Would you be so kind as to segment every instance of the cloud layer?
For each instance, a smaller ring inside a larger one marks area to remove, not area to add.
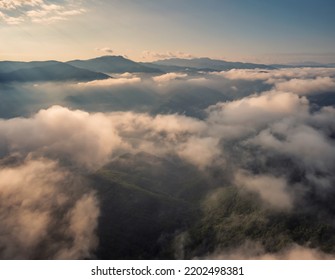
[[[36,96],[44,108],[38,107],[32,115],[0,120],[0,153],[2,158],[0,172],[0,199],[5,202],[0,206],[0,244],[4,249],[0,258],[91,258],[98,241],[95,233],[99,214],[99,204],[93,191],[81,185],[79,176],[73,173],[89,173],[94,172],[120,155],[145,152],[160,157],[173,157],[192,165],[208,177],[216,172],[218,178],[212,178],[220,188],[230,187],[250,193],[258,197],[263,207],[277,213],[291,213],[298,210],[325,213],[323,217],[333,216],[333,209],[329,207],[328,198],[334,194],[335,144],[335,110],[333,106],[317,106],[308,100],[309,96],[334,91],[334,69],[307,69],[255,70],[234,70],[217,73],[170,73],[158,76],[140,76],[136,74],[123,74],[107,80],[65,85],[44,84],[31,86],[24,84],[23,89]],[[290,246],[276,254],[270,254],[261,246],[252,244],[257,249],[255,254],[245,254],[243,246],[232,252],[218,252],[214,250],[203,255],[232,258],[331,258],[318,250],[298,245],[291,241]],[[110,105],[108,103],[135,104],[126,111],[121,106],[101,112],[96,104]],[[138,108],[141,101],[151,109],[142,113]],[[195,116],[184,114],[184,107],[199,113]],[[93,106],[91,110],[84,109],[85,99]],[[6,160],[11,158],[17,159],[10,165]],[[74,104],[81,109],[69,108]]]

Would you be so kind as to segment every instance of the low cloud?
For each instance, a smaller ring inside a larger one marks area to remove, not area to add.
[[[226,71],[217,72],[213,72],[212,74],[222,76],[228,79],[235,80],[248,80],[252,81],[259,80],[269,81],[270,82],[278,80],[295,78],[298,79],[306,79],[318,77],[325,77],[334,76],[335,72],[335,68],[309,68],[285,68],[269,70],[259,69],[234,69]]]
[[[293,244],[282,250],[276,253],[267,253],[261,244],[256,242],[246,241],[244,244],[237,248],[233,249],[229,249],[216,252],[205,257],[206,259],[215,260],[275,260],[325,260],[334,259],[335,257],[334,255],[327,254],[317,249],[313,248],[304,247],[297,244]]]
[[[178,115],[158,115],[153,117],[146,114],[136,114],[130,113],[116,113],[111,115],[121,138],[128,144],[132,151],[136,152],[141,151],[162,156],[167,154],[178,155],[183,159],[201,168],[210,165],[214,158],[218,156],[220,152],[217,139],[206,136],[206,124],[202,121],[189,117]]]
[[[211,133],[222,135],[221,137],[228,138],[233,138],[240,137],[246,134],[253,133],[273,121],[279,119],[307,113],[308,109],[308,102],[304,97],[300,98],[296,95],[291,93],[283,92],[269,91],[261,94],[243,98],[232,102],[219,103],[208,108],[207,111],[209,115],[207,120],[213,128]]]
[[[231,69],[233,70],[217,72],[213,72],[213,76],[214,75],[222,76],[228,79],[235,80],[252,80],[250,81],[259,80],[266,80],[272,77],[272,73],[270,71],[266,70],[245,69]]]
[[[203,138],[192,137],[186,142],[180,145],[177,149],[177,154],[182,158],[189,162],[194,164],[201,168],[204,168],[209,165],[213,163],[215,159],[219,156],[221,152],[218,146],[218,139],[213,138],[209,137]]]
[[[292,198],[288,191],[290,190],[285,178],[275,177],[272,175],[253,175],[248,172],[240,170],[235,175],[235,184],[240,187],[245,188],[250,191],[258,193],[263,201],[278,209],[290,209],[293,204]]]
[[[91,168],[95,168],[106,162],[114,149],[118,147],[122,146],[121,140],[115,131],[111,122],[102,114],[91,114],[81,111],[71,111],[66,108],[58,106],[54,106],[46,110],[42,110],[32,118],[24,119],[19,118],[0,122],[0,133],[2,136],[2,143],[9,143],[1,147],[9,153],[18,152],[26,155],[30,153],[38,154],[55,158],[64,158],[81,165]]]
[[[77,110],[73,111],[60,106],[54,106],[46,110],[41,110],[34,117],[25,119],[19,118],[0,122],[0,132],[2,139],[0,144],[3,154],[19,153],[26,156],[31,153],[35,155],[66,159],[78,165],[91,169],[97,169],[110,160],[111,156],[124,152],[139,152],[143,151],[162,155],[167,154],[177,154],[186,160],[202,167],[208,165],[219,151],[216,147],[217,140],[201,135],[206,125],[201,121],[184,116],[172,115],[158,115],[153,117],[147,114],[139,114],[131,112],[119,112],[107,114],[99,113],[89,113]],[[193,147],[204,156],[191,152]]]
[[[0,167],[1,180],[0,185],[1,212],[0,217],[0,244],[1,248],[0,259],[78,259],[91,257],[92,251],[97,247],[97,238],[95,234],[99,212],[98,203],[93,192],[88,191],[67,171],[61,170],[56,162],[44,159],[31,159],[27,158],[20,164],[10,167]]]
[[[77,86],[84,87],[104,87],[119,86],[123,85],[140,83],[141,82],[141,78],[137,77],[124,78],[122,77],[120,78],[111,78],[103,80],[94,80],[94,81],[78,83]]]
[[[187,74],[185,73],[176,73],[173,72],[165,74],[159,76],[153,77],[153,80],[158,83],[166,83],[171,81],[172,80],[180,79],[182,78],[186,78],[187,76]]]
[[[287,120],[282,120],[271,125],[267,128],[259,132],[259,134],[247,141],[251,144],[255,145],[265,150],[269,150],[281,154],[287,155],[295,159],[299,165],[302,165],[310,171],[329,171],[335,167],[335,146],[332,140],[320,130],[307,125],[306,125],[304,120],[297,121]],[[306,119],[314,120],[314,115],[310,116],[306,116]]]
[[[288,81],[279,82],[275,84],[275,88],[280,91],[287,91],[295,93],[302,95],[329,92],[335,92],[335,80],[329,77],[318,77],[314,79],[292,79]]]
[[[23,84],[22,88],[42,102],[32,115],[4,120],[0,120],[0,152],[3,159],[17,154],[23,160],[14,165],[2,166],[1,173],[0,192],[8,201],[1,206],[7,214],[0,215],[0,237],[0,243],[8,245],[1,258],[38,258],[48,253],[38,250],[60,233],[65,244],[45,247],[52,258],[88,258],[97,244],[94,231],[99,213],[95,194],[86,190],[78,191],[70,171],[64,171],[60,166],[70,167],[84,172],[93,172],[120,155],[144,152],[160,157],[176,157],[197,167],[198,171],[209,176],[221,187],[229,186],[258,194],[268,211],[291,213],[299,207],[299,211],[311,213],[325,213],[322,218],[333,217],[333,210],[329,197],[333,196],[335,157],[334,130],[335,110],[333,106],[315,108],[304,95],[317,91],[327,91],[334,81],[328,68],[318,73],[316,69],[302,69],[300,74],[296,69],[258,71],[244,70],[239,72],[253,76],[247,81],[230,79],[214,74],[194,75],[190,74],[170,73],[155,77],[141,76],[125,73],[106,80],[75,84],[42,84],[33,88]],[[223,252],[220,247],[208,258],[242,258],[259,259],[332,258],[318,250],[296,245],[289,240],[287,248],[275,254],[270,254],[261,246],[248,253],[243,247]],[[117,102],[136,105],[127,108],[101,111],[99,105],[109,105]],[[155,104],[145,113],[136,110],[144,98]],[[196,118],[184,115],[184,108],[190,108],[201,116]],[[83,100],[88,97],[93,109],[85,109]],[[77,103],[67,103],[68,96],[77,97]],[[46,207],[43,203],[45,196],[49,202]],[[51,101],[45,102],[46,96],[51,96]],[[70,109],[73,104],[81,110]],[[48,106],[59,102],[62,106]],[[26,192],[33,185],[34,192]],[[258,74],[261,80],[253,81]],[[28,239],[23,242],[23,233]],[[65,190],[62,186],[72,187]]]

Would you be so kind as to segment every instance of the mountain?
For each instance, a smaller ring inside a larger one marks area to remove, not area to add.
[[[246,63],[238,62],[230,62],[222,60],[215,60],[208,58],[181,59],[177,58],[171,58],[173,59],[159,60],[151,63],[154,65],[161,66],[175,66],[180,67],[195,68],[199,70],[210,71],[220,71],[234,69],[253,69],[257,68],[266,69],[273,69],[273,67],[263,64]]]
[[[318,67],[325,68],[331,68],[335,67],[335,63],[322,63],[310,61],[307,61],[303,62],[295,62],[284,64],[272,64],[271,66],[275,67],[276,68],[299,68],[303,67],[316,68],[320,68]]]
[[[333,215],[318,216],[327,208],[332,209],[323,201],[315,201],[313,194],[308,194],[307,209],[303,207],[288,212],[268,207],[258,194],[223,183],[227,178],[229,172],[214,168],[203,172],[173,156],[160,157],[146,153],[121,155],[88,176],[88,182],[95,190],[100,202],[100,213],[97,231],[99,238],[99,244],[95,254],[98,259],[168,259],[179,258],[192,259],[212,253],[229,251],[238,248],[248,242],[252,244],[260,244],[265,254],[279,252],[295,244],[307,247],[318,248],[327,253],[335,253],[335,227],[332,221]],[[254,252],[249,252],[252,258]]]
[[[49,61],[33,61],[29,62],[11,61],[0,61],[0,73],[7,73],[21,69],[25,69],[37,67],[41,67],[53,65],[59,63],[58,61],[51,60]]]
[[[121,73],[128,72],[132,73],[136,72],[149,73],[162,73],[162,71],[156,68],[149,67],[133,61],[125,58],[121,56],[104,56],[100,57],[87,60],[76,60],[68,61],[67,64],[77,67],[87,69],[93,71],[107,73]]]
[[[0,82],[26,82],[49,81],[88,81],[104,79],[111,78],[108,75],[101,73],[90,71],[91,70],[82,69],[60,62],[45,63],[41,62],[43,66],[28,68],[27,65],[23,64],[24,68],[9,72],[5,73],[0,73]],[[19,66],[20,64],[15,63],[11,65]],[[34,65],[33,63],[28,65]]]
[[[171,245],[176,233],[191,226],[200,214],[199,207],[199,201],[211,189],[211,185],[203,175],[194,167],[174,158],[163,158],[145,153],[134,154],[126,154],[117,158],[91,175],[91,183],[96,190],[100,201],[101,211],[97,233],[99,237],[99,245],[96,252],[97,259],[152,259],[156,258],[167,259],[174,258],[174,251]]]
[[[202,218],[188,231],[188,240],[184,245],[187,249],[185,257],[191,259],[209,252],[231,252],[232,248],[240,248],[240,258],[247,258],[248,254],[257,256],[268,253],[273,254],[281,251],[295,243],[304,246],[312,248],[319,248],[324,252],[333,254],[335,251],[335,229],[331,217],[322,219],[309,210],[303,209],[297,209],[285,213],[264,207],[258,196],[253,193],[244,191],[231,187],[224,187],[216,192],[215,200],[208,200],[202,205],[205,205]],[[245,246],[248,244],[247,251],[243,252],[241,244]],[[318,208],[316,213],[321,213]],[[238,258],[237,255],[233,258]]]

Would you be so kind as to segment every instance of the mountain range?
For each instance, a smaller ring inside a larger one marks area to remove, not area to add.
[[[77,68],[65,63],[59,62],[52,62],[29,63],[25,64],[23,63],[18,64],[14,63],[12,66],[10,63],[6,62],[10,67],[9,68],[13,69],[21,64],[24,67],[10,72],[0,73],[0,82],[35,82],[42,81],[40,82],[53,81],[85,81],[98,80],[110,78],[110,76],[99,72],[95,72],[85,69]],[[38,65],[37,67],[34,65]]]
[[[100,57],[86,60],[76,60],[68,61],[67,64],[80,68],[86,69],[97,72],[110,73],[123,73],[127,72],[132,73],[136,72],[147,73],[162,73],[162,71],[156,68],[149,67],[133,61],[125,58],[121,56],[104,56]]]
[[[181,59],[177,58],[170,58],[172,59],[160,60],[153,62],[153,65],[172,66],[183,67],[194,68],[199,70],[210,71],[221,71],[233,69],[253,69],[257,68],[264,69],[274,69],[271,66],[263,64],[246,63],[240,62],[230,62],[222,60],[216,60],[208,58]]]
[[[286,67],[334,67],[334,64],[305,63],[285,65],[277,64],[270,65],[238,62],[230,62],[222,60],[216,60],[208,58],[204,58],[184,59],[174,58],[147,63],[136,62],[121,56],[104,56],[86,60],[73,60],[66,62],[61,62],[52,60],[48,61],[34,61],[30,62],[8,61],[0,61],[0,83],[15,82],[43,82],[50,81],[54,82],[69,81],[90,81],[111,78],[112,73],[139,73],[162,74],[170,72],[187,72],[196,73],[200,71],[204,71],[208,72],[215,71],[226,71],[232,69],[270,69]]]

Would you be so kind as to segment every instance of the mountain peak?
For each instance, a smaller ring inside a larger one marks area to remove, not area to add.
[[[106,55],[104,56],[98,57],[86,60],[76,60],[68,61],[67,63],[73,66],[90,70],[92,71],[108,73],[115,73],[134,72],[157,73],[163,73],[160,70],[142,65],[142,64],[135,62],[120,55],[116,56],[110,55]]]

